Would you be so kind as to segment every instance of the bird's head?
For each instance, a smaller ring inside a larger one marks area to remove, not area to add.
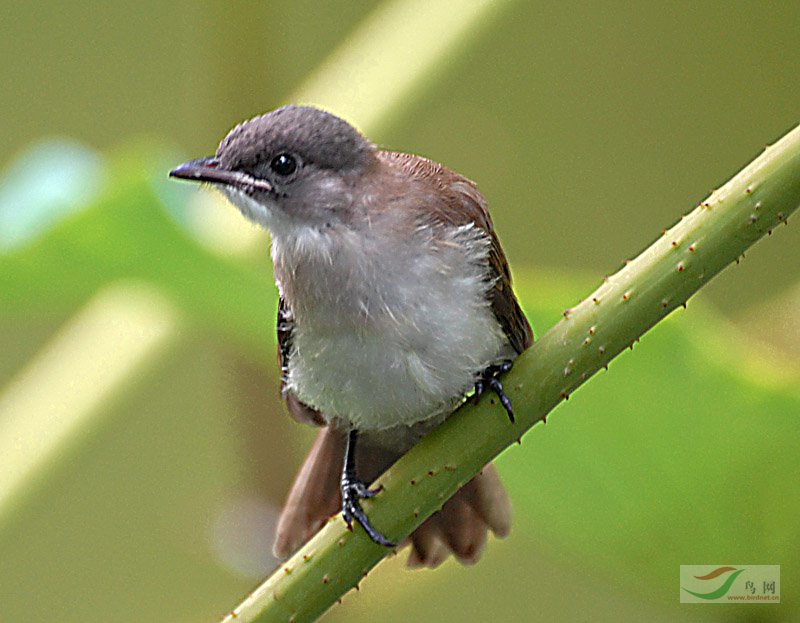
[[[271,230],[302,227],[324,227],[348,222],[352,217],[352,208],[357,182],[375,161],[375,147],[353,127],[342,119],[316,108],[304,106],[287,106],[238,124],[221,142],[215,155],[186,162],[171,171],[169,176],[209,184],[223,192],[246,217]]]

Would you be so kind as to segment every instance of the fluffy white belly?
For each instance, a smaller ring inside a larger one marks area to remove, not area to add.
[[[289,369],[289,386],[303,402],[321,410],[326,419],[337,418],[358,429],[380,429],[417,423],[452,409],[474,385],[476,373],[503,357],[503,339],[490,309],[486,307],[479,310],[461,310],[461,317],[446,326],[433,320],[414,348],[391,334],[323,332],[297,330]]]
[[[352,257],[340,243],[335,256],[324,256],[326,261],[295,263],[290,294],[294,302],[294,332],[288,366],[288,387],[305,403],[319,410],[327,420],[336,419],[363,431],[415,424],[450,410],[474,385],[476,374],[512,352],[485,296],[492,283],[486,276],[485,245],[480,232],[469,226],[448,230],[446,238],[426,247],[379,245],[368,266],[361,263],[362,249],[354,244]],[[278,257],[287,252],[286,248],[272,248]],[[324,248],[317,239],[313,248]]]

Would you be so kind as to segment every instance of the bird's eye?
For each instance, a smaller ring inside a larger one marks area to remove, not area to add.
[[[277,174],[283,176],[291,175],[297,169],[297,163],[294,157],[286,153],[281,153],[273,158],[270,164],[270,168]]]

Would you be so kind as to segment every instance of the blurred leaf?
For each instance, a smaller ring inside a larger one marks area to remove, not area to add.
[[[27,318],[43,313],[65,317],[106,284],[122,279],[143,279],[164,290],[194,322],[221,329],[224,334],[255,352],[266,353],[273,349],[271,319],[274,313],[274,286],[266,256],[257,258],[263,265],[242,263],[218,257],[199,245],[166,212],[151,183],[149,168],[132,159],[131,154],[123,154],[110,164],[109,176],[114,182],[96,202],[51,228],[34,243],[0,258],[0,311],[6,319]],[[173,200],[187,199],[189,190],[169,196]]]
[[[49,140],[31,146],[7,167],[0,178],[0,253],[15,248],[34,238],[69,214],[94,201],[101,187],[104,175],[103,159],[99,154],[73,141],[63,140]]]
[[[781,564],[786,578],[799,572],[800,536],[792,527],[800,511],[800,499],[793,474],[799,473],[800,378],[796,375],[780,382],[759,376],[758,369],[767,371],[741,343],[743,336],[728,329],[708,310],[694,302],[687,313],[678,312],[644,337],[643,341],[575,395],[525,439],[520,449],[506,453],[500,461],[521,514],[518,529],[529,538],[551,538],[570,546],[576,561],[617,577],[624,576],[644,596],[660,595],[665,605],[675,605],[678,565],[727,560],[733,564]]]

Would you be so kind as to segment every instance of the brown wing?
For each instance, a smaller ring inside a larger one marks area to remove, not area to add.
[[[293,315],[284,297],[280,295],[277,316],[277,332],[278,360],[281,376],[281,394],[286,402],[290,415],[298,422],[316,426],[324,425],[325,421],[319,412],[302,403],[286,386],[294,325]]]
[[[433,218],[440,223],[457,226],[473,223],[487,234],[490,240],[490,250],[488,258],[490,278],[494,280],[494,286],[488,293],[492,309],[510,343],[518,354],[533,344],[533,332],[512,290],[510,269],[494,230],[485,200],[474,183],[440,164],[416,155],[394,152],[379,152],[379,158],[392,165],[401,168],[405,173],[430,186],[432,192],[427,195],[435,199],[425,206]]]

